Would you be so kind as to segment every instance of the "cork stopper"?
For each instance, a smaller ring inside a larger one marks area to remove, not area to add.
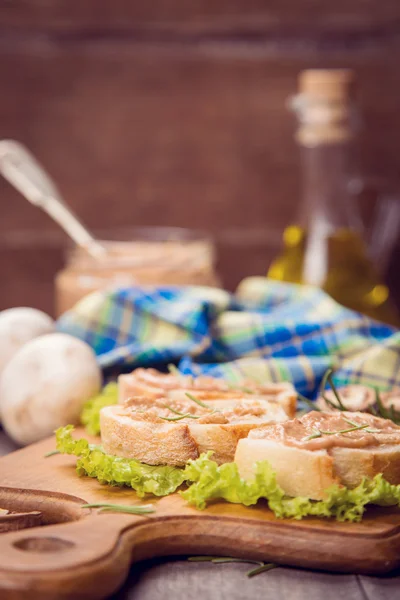
[[[350,139],[352,135],[350,124],[350,117],[351,101],[353,96],[354,78],[353,72],[348,69],[310,69],[300,73],[298,81],[299,85],[299,94],[294,98],[293,105],[299,117],[300,126],[296,136],[299,143],[306,146],[312,146],[324,143],[338,143]]]
[[[349,69],[309,69],[301,72],[298,79],[299,89],[299,93],[310,99],[317,101],[340,103],[347,104],[352,96],[354,80],[353,71]]]

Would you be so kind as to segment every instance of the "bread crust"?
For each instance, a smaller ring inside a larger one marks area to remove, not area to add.
[[[355,487],[361,483],[363,477],[372,478],[381,473],[388,482],[396,485],[400,483],[400,445],[391,446],[389,445],[371,449],[341,448],[334,448],[330,452],[334,462],[334,470],[342,484],[350,488]]]
[[[254,384],[254,382],[243,382],[243,388],[239,384],[237,389],[231,389],[225,380],[211,377],[201,376],[197,378],[189,376],[178,377],[174,375],[163,374],[154,369],[144,369],[140,368],[129,374],[118,376],[118,392],[119,404],[123,403],[133,396],[144,396],[155,399],[163,397],[178,399],[184,397],[187,392],[194,393],[202,400],[242,398],[250,399],[255,397],[279,403],[285,411],[289,418],[294,418],[297,406],[297,394],[292,384],[288,382],[265,384]],[[246,393],[246,387],[251,388],[251,393]]]
[[[334,460],[325,450],[312,451],[286,446],[278,442],[268,440],[247,438],[239,441],[236,451],[235,458],[241,477],[250,481],[254,476],[255,462],[263,460],[267,460],[275,471],[278,483],[289,496],[302,496],[314,499],[323,499],[327,488],[340,481],[334,472]]]
[[[127,458],[132,458],[150,465],[168,464],[174,466],[184,466],[191,459],[195,459],[200,456],[196,442],[191,435],[188,424],[173,423],[157,423],[142,421],[135,421],[114,409],[118,407],[111,406],[103,409],[100,414],[100,423],[103,449],[106,453]]]
[[[113,455],[136,459],[147,464],[167,464],[177,466],[184,466],[189,459],[196,459],[202,452],[213,451],[213,459],[220,464],[233,461],[238,441],[247,436],[250,430],[260,425],[266,426],[270,423],[287,420],[286,414],[279,404],[261,400],[252,400],[209,402],[206,408],[199,406],[186,398],[186,404],[177,401],[172,408],[179,409],[182,414],[191,410],[195,418],[188,418],[177,421],[168,421],[160,419],[162,409],[176,419],[175,413],[169,411],[165,399],[153,400],[139,397],[130,399],[123,405],[115,405],[103,408],[100,414],[100,423],[102,442],[105,451]]]
[[[190,433],[196,442],[198,448],[199,454],[212,450],[213,452],[212,459],[219,464],[233,461],[237,445],[239,440],[246,437],[250,430],[254,428],[254,425],[248,424],[222,425],[199,425],[195,423],[189,426]]]
[[[184,399],[187,393],[193,394],[202,401],[211,401],[216,400],[221,401],[228,401],[241,399],[252,400],[267,400],[279,404],[283,409],[289,418],[293,418],[296,412],[297,402],[297,396],[295,392],[287,391],[280,392],[277,394],[264,394],[260,391],[258,391],[253,394],[234,391],[207,391],[188,389],[176,389],[166,391],[166,397],[173,399]]]
[[[339,444],[319,449],[304,448],[286,443],[281,439],[274,439],[272,428],[268,429],[259,428],[247,438],[239,441],[235,455],[240,475],[246,479],[253,479],[256,461],[264,460],[268,461],[276,473],[278,483],[289,496],[304,496],[317,500],[325,498],[327,489],[334,484],[342,484],[349,488],[353,488],[360,484],[364,478],[371,479],[381,472],[387,481],[393,484],[400,484],[400,429],[391,422],[368,415],[369,419],[386,425],[390,423],[390,441],[377,437],[374,444],[357,447]],[[300,420],[288,421],[282,424],[283,428],[302,421],[304,417]],[[362,413],[353,413],[357,416],[367,417]]]

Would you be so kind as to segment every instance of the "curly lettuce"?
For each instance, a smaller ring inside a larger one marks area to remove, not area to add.
[[[185,469],[188,480],[192,482],[189,488],[180,493],[186,501],[200,509],[204,509],[209,501],[220,499],[249,506],[254,505],[262,498],[267,500],[269,507],[278,518],[286,518],[301,519],[307,516],[332,517],[339,521],[351,521],[356,522],[361,520],[367,504],[376,504],[388,506],[400,506],[400,485],[392,485],[385,480],[381,474],[377,475],[371,480],[363,480],[355,489],[349,489],[342,486],[334,486],[327,490],[327,496],[325,500],[314,501],[303,497],[288,497],[276,481],[276,475],[267,461],[257,462],[255,468],[255,478],[251,481],[247,481],[241,478],[235,463],[229,463],[219,466],[203,454],[199,459],[190,462]]]
[[[253,480],[247,481],[241,478],[236,463],[227,463],[220,466],[210,458],[211,453],[203,454],[196,460],[189,461],[185,468],[166,466],[150,466],[133,459],[128,459],[107,455],[100,446],[89,444],[86,439],[74,439],[72,435],[73,425],[56,430],[57,450],[62,453],[76,455],[78,459],[76,468],[79,475],[86,475],[97,479],[100,483],[134,488],[140,498],[147,494],[162,496],[174,493],[185,482],[188,489],[179,492],[187,502],[199,509],[204,509],[212,500],[224,500],[228,502],[250,506],[255,505],[261,499],[266,500],[271,511],[279,518],[291,518],[299,520],[307,516],[330,517],[340,521],[360,522],[368,504],[374,504],[386,506],[400,506],[400,485],[393,485],[387,482],[380,473],[371,480],[364,479],[355,489],[349,489],[342,486],[334,486],[329,489],[325,500],[314,501],[304,497],[287,497],[277,482],[275,473],[268,461],[261,461],[255,464],[255,475]]]
[[[97,479],[100,483],[116,486],[128,486],[135,490],[140,498],[147,494],[152,494],[156,496],[163,496],[173,493],[185,480],[184,469],[167,466],[150,466],[133,459],[126,459],[106,454],[100,446],[89,444],[86,439],[74,439],[72,435],[73,426],[69,425],[56,431],[56,448],[61,453],[74,455],[78,457],[76,468],[78,475],[85,475]]]
[[[114,381],[105,386],[99,394],[87,400],[83,407],[80,418],[82,426],[83,424],[86,430],[89,435],[100,435],[100,410],[104,407],[117,404],[118,400],[118,385]]]

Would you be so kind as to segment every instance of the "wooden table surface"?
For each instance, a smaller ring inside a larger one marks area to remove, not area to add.
[[[208,599],[215,600],[246,600],[250,598],[268,600],[337,600],[342,597],[348,600],[393,600],[400,596],[400,574],[383,577],[371,577],[322,573],[289,568],[278,568],[249,579],[245,576],[250,567],[245,564],[227,564],[191,563],[183,558],[161,559],[141,562],[133,566],[126,584],[111,600],[166,600],[172,596],[176,600]],[[0,429],[0,456],[12,451],[17,448]]]

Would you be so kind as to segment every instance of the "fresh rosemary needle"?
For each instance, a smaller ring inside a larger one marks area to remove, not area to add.
[[[342,401],[340,400],[339,395],[333,381],[332,377],[333,369],[328,369],[325,373],[322,379],[320,387],[320,394],[328,405],[330,407],[340,411],[347,410]],[[338,404],[336,404],[326,396],[325,389],[327,382],[329,383],[335,396],[335,398],[339,399]]]
[[[389,409],[385,408],[380,397],[379,391],[375,387],[375,401],[377,408],[377,414],[383,418],[391,420],[396,424],[400,424],[400,412],[396,411],[393,402],[390,406]]]
[[[173,413],[182,417],[187,417],[197,419],[201,417],[199,416],[193,415],[189,413],[184,413],[176,409],[175,409],[169,405],[164,405],[165,407]]]
[[[185,394],[189,399],[197,404],[202,407],[211,410],[209,406],[196,397],[190,393],[189,392],[185,392]]]
[[[369,424],[364,424],[362,425],[357,425],[350,428],[341,430],[333,431],[328,431],[319,429],[313,430],[314,432],[310,435],[303,438],[302,441],[307,441],[321,437],[324,435],[330,435],[343,434],[359,430],[367,429]]]
[[[245,559],[230,557],[201,556],[200,556],[196,556],[192,557],[188,557],[188,561],[193,562],[211,562],[215,564],[234,563],[241,563],[254,564],[258,566],[251,570],[246,573],[247,577],[252,577],[264,572],[268,571],[274,568],[278,567],[278,565],[271,563],[264,563],[264,562],[251,559]]]
[[[322,433],[318,430],[313,430],[315,431],[311,434],[303,438],[302,437],[302,441],[307,441],[321,437],[322,437]]]
[[[274,563],[265,563],[256,568],[251,570],[247,572],[247,577],[252,577],[257,575],[263,572],[269,571],[273,569],[278,567],[278,565]]]
[[[350,419],[343,417],[343,420],[352,425],[356,427],[359,425],[359,424],[354,421],[353,421]],[[372,429],[366,428],[365,431],[369,433],[381,433],[381,430],[376,429]]]
[[[159,418],[160,418],[167,421],[176,421],[181,420],[185,418],[199,419],[201,417],[199,416],[192,415],[188,413],[181,413],[177,415],[179,416],[173,417],[163,417],[159,415],[158,414]],[[176,412],[178,411],[174,411],[172,412]]]
[[[127,513],[129,514],[142,515],[153,513],[155,512],[153,505],[149,504],[150,505],[133,506],[112,504],[102,503],[93,503],[89,504],[85,504],[81,505],[81,508],[99,508],[103,512],[107,511]]]
[[[60,454],[60,451],[58,450],[53,450],[51,451],[46,453],[44,456],[46,458],[50,457],[57,454]]]
[[[240,384],[235,384],[230,382],[226,382],[229,388],[233,390],[236,390],[241,391],[248,394],[254,394],[255,392],[254,390],[248,387],[239,385]]]
[[[176,366],[172,364],[168,364],[167,368],[168,368],[169,373],[178,377],[178,378],[182,378],[183,376],[183,375]]]
[[[313,410],[318,411],[316,412],[321,412],[321,410],[315,403],[299,393],[297,393],[298,398]]]
[[[368,426],[368,424],[364,424],[362,425],[358,425],[351,428],[336,431],[332,431],[318,430],[324,435],[330,435],[343,434],[348,433],[354,431],[366,429]]]
[[[320,395],[325,401],[328,406],[335,410],[353,412],[346,407],[336,386],[332,376],[335,370],[331,369],[328,369],[323,376],[320,387]],[[397,411],[393,403],[387,409],[383,404],[378,389],[374,387],[375,395],[375,403],[363,411],[385,419],[389,419],[396,424],[400,425],[400,411]],[[297,395],[299,399],[312,409],[321,412],[320,408],[307,398],[299,393]],[[328,382],[336,401],[334,401],[327,397],[325,387]],[[371,430],[366,429],[369,433],[379,433],[380,431],[371,429]]]
[[[332,375],[333,371],[331,370],[329,371],[328,372],[327,379],[331,387],[333,393],[337,401],[340,408],[340,410],[345,411],[347,410],[342,401],[335,385],[333,381]]]

